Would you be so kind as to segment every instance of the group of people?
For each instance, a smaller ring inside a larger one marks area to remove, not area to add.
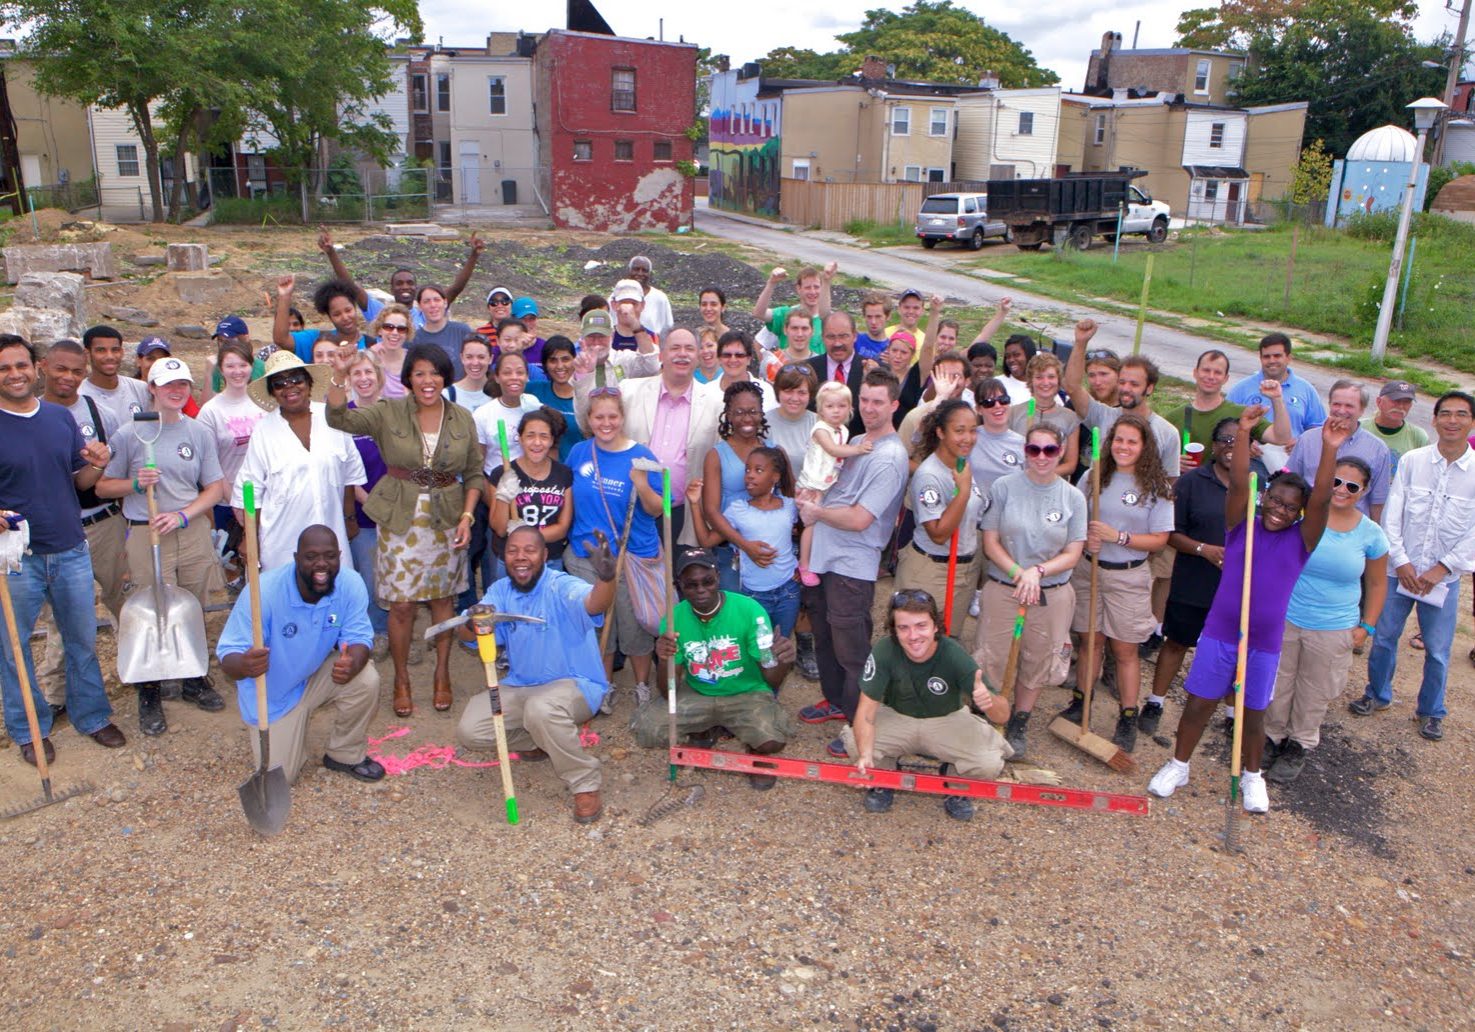
[[[579,726],[613,708],[616,669],[629,666],[636,742],[667,744],[667,684],[677,686],[676,728],[699,744],[732,737],[755,754],[783,750],[799,722],[845,724],[828,752],[870,768],[922,753],[969,777],[993,777],[1030,754],[1031,718],[1044,689],[1073,684],[1064,715],[1084,725],[1086,688],[1102,678],[1119,703],[1112,740],[1127,753],[1158,728],[1172,680],[1195,648],[1174,755],[1148,786],[1161,796],[1186,783],[1193,747],[1235,683],[1242,583],[1251,578],[1242,783],[1247,810],[1268,808],[1264,780],[1294,780],[1358,654],[1369,648],[1366,690],[1349,708],[1362,717],[1388,707],[1404,623],[1416,610],[1425,664],[1417,711],[1425,739],[1440,739],[1461,576],[1475,570],[1475,459],[1471,395],[1451,390],[1436,401],[1433,439],[1407,421],[1415,391],[1405,382],[1383,384],[1368,415],[1368,388],[1339,379],[1324,399],[1291,369],[1288,337],[1266,336],[1257,371],[1229,388],[1230,357],[1215,349],[1198,358],[1191,401],[1155,412],[1159,370],[1151,359],[1092,347],[1096,323],[1083,319],[1068,343],[1015,335],[994,343],[1011,310],[1007,298],[968,345],[935,295],[864,296],[860,319],[831,305],[835,266],[798,272],[793,304],[771,306],[787,271],[775,269],[752,309],[762,338],[728,326],[721,287],[698,294],[699,326],[679,326],[644,257],[609,291],[582,299],[577,338],[538,335],[538,302],[494,286],[481,327],[449,318],[484,248],[476,236],[455,283],[443,289],[396,270],[384,301],[354,282],[326,232],[319,241],[334,273],[311,296],[331,330],[303,326],[292,275],[278,280],[270,345],[258,346],[238,316],[220,321],[213,358],[201,379],[157,337],[136,346],[141,380],[122,376],[123,334],[104,325],[46,348],[0,336],[0,423],[21,446],[0,457],[0,508],[19,514],[30,540],[11,587],[23,635],[49,600],[57,630],[41,737],[61,712],[103,745],[122,745],[95,659],[92,581],[116,619],[129,577],[136,591],[151,583],[150,531],[160,537],[164,578],[201,598],[221,584],[220,552],[239,554],[247,505],[258,506],[264,646],[253,646],[248,593],[240,595],[215,650],[247,722],[256,721],[254,678],[266,678],[273,755],[296,778],[312,710],[331,705],[334,724],[323,765],[371,781],[384,773],[364,748],[380,685],[373,658],[389,658],[395,715],[413,714],[416,607],[439,623],[478,602],[541,622],[500,622],[506,726],[524,759],[548,758],[572,794],[575,820],[595,821],[602,809],[599,762],[580,746]],[[494,744],[489,697],[465,691],[457,738],[468,749]],[[449,661],[457,633],[437,637],[429,698],[437,711],[456,705]],[[3,660],[6,730],[33,757],[8,642]],[[163,732],[165,683],[137,684],[141,732]],[[822,695],[793,714],[778,691],[795,665]],[[226,705],[208,677],[184,681],[179,695],[206,711]],[[882,637],[872,640],[876,583],[894,576]],[[878,788],[865,796],[868,811],[889,809],[891,794]],[[968,799],[945,800],[950,817],[971,817]],[[1141,658],[1158,656],[1145,689]]]

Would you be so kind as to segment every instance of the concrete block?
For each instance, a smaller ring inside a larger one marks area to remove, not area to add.
[[[59,336],[79,338],[85,326],[84,278],[76,273],[62,272],[32,272],[22,276],[14,291],[14,307],[57,312],[64,318],[66,328]]]
[[[207,245],[190,243],[184,244],[171,244],[167,244],[166,261],[168,270],[174,272],[185,272],[206,270],[211,265]]]
[[[0,312],[0,333],[14,333],[43,349],[57,340],[67,338],[80,341],[84,326],[72,319],[67,312],[57,309],[43,309],[17,305],[4,312]]]
[[[116,279],[118,275],[117,267],[110,242],[14,245],[3,249],[7,283],[17,283],[27,272],[84,272],[94,279]]]
[[[206,271],[201,272],[176,272],[167,274],[172,282],[179,298],[182,302],[190,304],[210,304],[220,301],[229,294],[232,288],[232,280],[227,275]]]

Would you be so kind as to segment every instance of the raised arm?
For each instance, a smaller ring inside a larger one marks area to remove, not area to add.
[[[1301,529],[1304,544],[1308,552],[1314,550],[1323,536],[1328,521],[1330,503],[1333,486],[1332,482],[1337,463],[1337,451],[1356,429],[1356,423],[1347,420],[1329,419],[1321,426],[1322,448],[1310,496],[1305,505]]]
[[[769,306],[773,292],[777,284],[788,276],[785,268],[776,266],[770,273],[754,304],[752,312],[753,316],[766,326],[770,318]]]
[[[925,384],[931,373],[936,354],[936,342],[943,305],[943,297],[935,294],[930,297],[928,322],[924,331],[924,339],[918,353],[919,382]]]
[[[1228,490],[1226,498],[1226,532],[1238,526],[1244,521],[1249,500],[1250,461],[1254,431],[1265,411],[1264,406],[1252,405],[1242,411],[1239,418],[1231,461]]]
[[[1012,299],[1008,297],[1003,297],[999,301],[994,314],[983,327],[972,343],[989,342],[998,331],[1007,318],[1012,306]]]
[[[1091,397],[1085,385],[1085,367],[1087,346],[1098,330],[1097,322],[1085,317],[1076,324],[1074,335],[1074,345],[1065,365],[1063,375],[1063,386],[1070,398],[1076,413],[1084,420],[1088,414]]]
[[[347,283],[354,289],[354,302],[361,310],[367,308],[369,298],[366,290],[357,283],[341,258],[333,241],[331,233],[326,227],[320,225],[317,240],[317,245],[327,258],[334,277]]]
[[[446,298],[448,305],[459,297],[465,289],[473,275],[478,261],[486,246],[474,230],[468,245],[468,256],[453,281],[447,289]]]
[[[838,265],[837,261],[831,261],[824,268],[821,275],[822,289],[817,311],[817,315],[822,320],[828,317],[832,310],[832,282],[838,270]]]
[[[290,312],[292,296],[295,286],[295,275],[288,273],[279,277],[277,283],[277,295],[273,321],[272,339],[274,344],[279,348],[295,352],[295,342],[290,329]]]
[[[1284,401],[1282,384],[1278,380],[1267,379],[1260,385],[1260,393],[1271,402],[1273,419],[1271,428],[1262,435],[1263,441],[1285,447],[1294,445],[1296,438],[1291,426],[1288,409]]]

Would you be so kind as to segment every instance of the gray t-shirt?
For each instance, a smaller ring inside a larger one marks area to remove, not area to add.
[[[945,556],[950,554],[951,540],[940,543],[932,541],[923,524],[939,518],[951,503],[956,493],[955,477],[934,453],[924,460],[913,475],[909,488],[909,496],[916,524],[912,541],[916,547],[930,555]],[[976,552],[979,537],[978,529],[984,506],[984,497],[975,483],[971,483],[967,508],[958,528],[958,555],[971,556]]]
[[[999,479],[992,486],[990,502],[982,520],[983,530],[998,532],[1005,551],[1022,567],[1033,567],[1057,556],[1071,543],[1086,540],[1087,502],[1081,492],[1061,478],[1053,476],[1048,484],[1036,484],[1023,471]],[[1007,583],[1013,582],[1008,572],[990,561],[989,576]],[[1069,581],[1070,569],[1055,574],[1041,582],[1048,587]]]
[[[870,525],[861,532],[841,530],[822,523],[815,524],[811,545],[810,568],[815,573],[833,572],[856,579],[874,581],[877,577],[881,553],[892,535],[905,490],[909,467],[906,452],[898,436],[893,432],[875,443],[872,452],[845,460],[837,480],[823,495],[824,508],[859,505],[875,517]]]
[[[1024,435],[1031,426],[1041,423],[1055,427],[1067,438],[1076,431],[1082,421],[1074,410],[1058,403],[1048,411],[1038,412],[1032,421],[1029,416],[1027,401],[1023,404],[1016,404],[1010,407],[1009,429]]]
[[[969,458],[972,476],[981,493],[987,498],[992,484],[1000,477],[1022,471],[1024,467],[1024,436],[1008,429],[998,433],[992,433],[980,427],[975,443]]]
[[[792,420],[783,415],[778,406],[768,408],[765,415],[769,426],[767,444],[784,451],[789,460],[792,473],[796,480],[801,470],[812,432],[818,418],[815,412],[805,411],[798,420]]]
[[[1172,500],[1155,495],[1144,495],[1134,476],[1116,472],[1108,483],[1103,483],[1101,490],[1100,514],[1093,516],[1120,531],[1136,534],[1171,532],[1174,528],[1174,510]],[[1149,553],[1143,550],[1121,546],[1112,541],[1101,544],[1100,557],[1102,562],[1122,563],[1145,559]],[[1089,474],[1081,483],[1089,486]]]
[[[109,478],[132,479],[148,461],[149,450],[145,442],[159,433],[151,448],[160,473],[160,481],[154,492],[159,511],[177,511],[190,504],[198,497],[201,488],[224,479],[213,434],[196,420],[182,417],[172,424],[129,424],[122,427],[110,442],[113,453],[105,474]],[[141,521],[149,518],[145,494],[135,492],[124,496],[122,503],[124,516],[130,520]]]
[[[84,397],[79,396],[68,409],[86,442],[90,443],[102,439],[111,447],[118,430],[118,424],[111,411],[93,399],[97,408],[98,420],[101,424],[101,436],[98,427],[93,420],[91,411]],[[81,515],[84,519],[104,510],[111,504],[112,500],[105,500],[103,505],[82,508]]]
[[[1151,413],[1149,421],[1159,452],[1162,464],[1168,477],[1177,478],[1181,471],[1181,436],[1172,423],[1156,413]],[[1089,403],[1085,424],[1089,427],[1100,427],[1103,450],[1106,445],[1105,440],[1107,433],[1124,411],[1121,407],[1108,406],[1093,399]],[[1081,456],[1088,466],[1090,457],[1086,454]]]
[[[120,376],[117,388],[108,390],[98,387],[87,378],[79,386],[79,394],[93,398],[101,409],[109,411],[119,427],[127,425],[135,413],[151,410],[152,400],[146,385],[142,381]]]
[[[410,344],[432,344],[443,350],[451,362],[454,370],[453,382],[460,379],[464,374],[460,360],[460,347],[465,338],[475,331],[466,323],[452,320],[439,330],[433,332],[423,327],[416,330]]]

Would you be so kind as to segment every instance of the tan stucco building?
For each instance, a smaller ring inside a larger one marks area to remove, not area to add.
[[[781,177],[839,182],[947,181],[951,176],[955,97],[853,85],[824,85],[783,91]]]

